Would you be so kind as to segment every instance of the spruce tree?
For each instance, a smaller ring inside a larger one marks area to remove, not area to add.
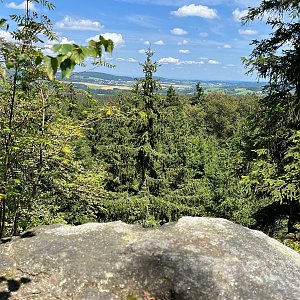
[[[173,86],[172,85],[168,88],[167,92],[166,99],[165,98],[164,105],[165,107],[176,106],[180,105],[179,96],[177,95],[175,90]]]
[[[146,61],[142,64],[144,76],[144,78],[136,82],[135,92],[140,100],[144,111],[143,122],[141,122],[139,130],[140,141],[138,153],[138,157],[137,170],[140,175],[140,190],[147,194],[148,193],[158,195],[159,193],[159,184],[157,183],[158,175],[155,165],[155,161],[157,156],[157,143],[160,132],[160,129],[158,125],[160,114],[159,110],[161,106],[160,96],[159,96],[158,92],[161,88],[159,81],[154,79],[154,73],[157,71],[158,63],[151,60],[154,53],[150,48],[145,52],[146,56]]]
[[[253,129],[252,144],[248,147],[256,154],[253,158],[252,171],[245,181],[255,190],[255,195],[261,199],[268,198],[268,205],[276,202],[289,207],[288,222],[288,231],[294,231],[296,223],[300,221],[300,159],[299,155],[300,143],[300,24],[300,0],[263,0],[259,7],[251,8],[243,20],[245,24],[257,20],[266,20],[267,24],[271,26],[272,32],[268,38],[253,41],[254,48],[249,59],[244,59],[245,64],[249,67],[249,72],[256,72],[260,78],[267,79],[268,83],[263,92],[267,95],[260,100],[260,110],[253,119]]]
[[[202,88],[200,83],[198,82],[196,85],[196,90],[191,98],[191,104],[193,105],[197,105],[201,103],[204,99],[204,92],[203,88]]]

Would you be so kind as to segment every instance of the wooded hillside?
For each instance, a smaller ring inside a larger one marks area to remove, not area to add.
[[[102,37],[86,46],[71,44],[54,45],[53,56],[44,54],[42,47],[37,46],[41,39],[54,39],[51,22],[44,16],[40,19],[37,12],[26,11],[24,16],[12,16],[10,21],[2,19],[0,25],[8,30],[10,22],[16,22],[16,30],[11,32],[15,40],[11,43],[0,38],[0,90],[1,94],[0,111],[0,237],[15,235],[28,228],[44,224],[63,223],[77,224],[118,220],[150,227],[176,220],[182,216],[202,216],[221,217],[249,227],[259,229],[274,237],[283,239],[288,232],[290,239],[285,242],[299,251],[300,209],[300,50],[299,1],[264,0],[259,7],[250,10],[244,21],[249,22],[267,15],[267,20],[273,27],[273,34],[261,41],[254,41],[254,49],[249,59],[244,59],[249,70],[257,72],[259,76],[269,81],[264,90],[265,97],[259,97],[253,94],[242,96],[233,96],[218,92],[204,93],[201,85],[197,84],[193,95],[177,94],[172,85],[168,90],[167,95],[160,93],[160,83],[154,76],[159,66],[151,49],[145,52],[145,61],[141,68],[144,78],[137,82],[132,92],[99,98],[73,86],[55,74],[60,70],[63,78],[69,78],[76,64],[80,64],[88,57],[94,57],[96,64],[111,66],[102,60],[102,51],[113,52],[113,42]],[[49,9],[55,9],[48,1],[33,1]]]

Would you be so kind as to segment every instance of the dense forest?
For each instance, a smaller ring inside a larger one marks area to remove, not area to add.
[[[113,51],[112,42],[101,37],[87,46],[73,45],[54,45],[53,56],[44,55],[42,47],[37,46],[42,36],[51,40],[55,39],[49,19],[27,9],[25,16],[11,16],[17,27],[12,33],[14,43],[0,39],[0,97],[0,237],[16,235],[30,227],[56,223],[80,224],[88,222],[103,222],[119,220],[151,227],[174,221],[183,216],[204,216],[225,218],[249,227],[261,230],[273,237],[283,240],[288,245],[299,251],[300,211],[300,46],[300,1],[264,0],[258,8],[252,8],[244,19],[245,23],[265,17],[274,30],[267,39],[253,42],[254,49],[249,58],[244,60],[247,69],[270,81],[264,88],[264,98],[251,94],[244,96],[234,96],[219,92],[204,93],[201,85],[197,84],[192,95],[177,94],[172,85],[164,95],[155,74],[159,65],[155,62],[153,50],[148,49],[145,54],[145,61],[141,66],[141,78],[130,93],[99,97],[74,87],[62,78],[68,78],[76,65],[81,64],[88,55],[94,58],[97,65],[111,66],[102,60],[102,51]],[[50,2],[33,1],[48,9],[54,9]],[[3,19],[0,25],[9,30],[8,21]]]

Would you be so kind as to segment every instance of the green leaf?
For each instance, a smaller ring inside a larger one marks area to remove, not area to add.
[[[10,60],[7,60],[5,63],[7,69],[9,69],[14,68],[15,64],[16,63]]]
[[[4,127],[3,129],[3,133],[7,134],[11,133],[11,129],[7,127]]]
[[[90,56],[95,59],[96,59],[98,55],[97,50],[96,48],[90,48]]]
[[[93,41],[95,40],[90,40],[89,43],[89,48],[92,50],[91,55],[94,58],[100,57],[100,59],[102,54],[102,50],[101,48],[102,44],[99,40],[99,42]]]
[[[58,53],[62,45],[60,44],[56,44],[52,46],[52,51],[57,53],[57,51]]]
[[[37,66],[41,64],[43,60],[44,59],[40,56],[37,56],[35,59],[35,65]]]
[[[71,60],[73,60],[76,64],[80,64],[85,59],[85,55],[82,49],[79,47],[80,48],[73,49],[72,53]]]
[[[71,75],[73,71],[75,66],[75,62],[72,59],[68,58],[66,59],[60,64],[60,68],[62,72],[62,78],[69,78]]]
[[[75,46],[76,48],[76,45],[70,44],[56,44],[58,45],[54,45],[52,48],[53,51],[59,54],[66,55],[71,55],[71,54],[73,50]]]
[[[44,63],[46,67],[47,74],[50,80],[53,80],[58,68],[58,59],[54,57],[49,56],[45,56],[44,59]]]
[[[21,63],[26,61],[27,59],[28,61],[28,57],[29,58],[27,54],[21,54],[17,56],[18,62]]]
[[[7,21],[7,20],[3,18],[1,19],[0,20],[0,27],[4,26]]]
[[[92,40],[90,40],[89,43],[89,47],[91,48],[95,48],[97,43],[96,41]]]
[[[103,36],[100,36],[100,41],[102,45],[103,45],[106,52],[112,53],[114,46],[113,41],[110,39],[106,40]]]
[[[94,57],[95,54],[93,49],[89,48],[90,47],[80,46],[80,48],[84,54],[86,56],[90,56]]]

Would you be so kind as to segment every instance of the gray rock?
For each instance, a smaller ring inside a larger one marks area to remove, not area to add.
[[[0,299],[68,299],[80,300],[147,299],[146,294],[158,300],[169,299],[188,299],[192,300],[209,299],[270,299],[298,300],[300,296],[300,255],[260,232],[248,229],[223,219],[184,217],[176,223],[167,224],[157,229],[146,229],[136,225],[128,225],[121,222],[105,223],[91,223],[75,227],[66,225],[51,227],[44,226],[0,246]]]

